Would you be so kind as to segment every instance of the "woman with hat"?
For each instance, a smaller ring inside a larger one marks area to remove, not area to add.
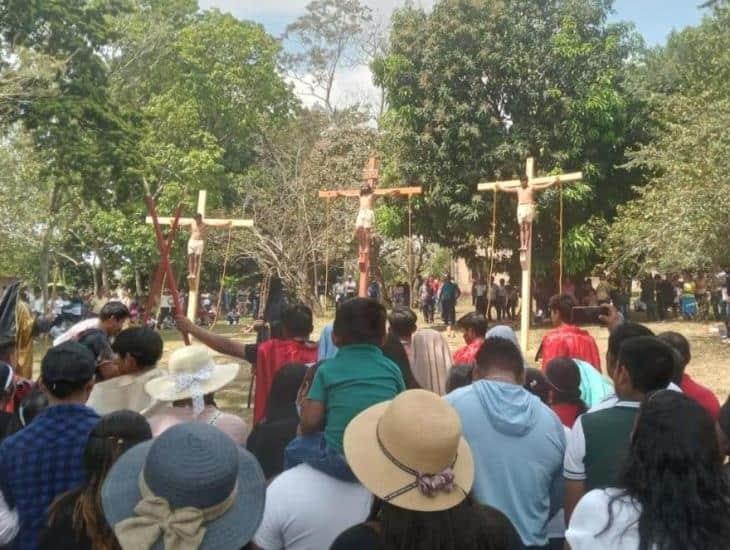
[[[410,390],[402,393],[393,400],[372,406],[355,417],[347,427],[344,438],[345,455],[355,475],[379,500],[370,521],[348,529],[332,544],[332,550],[363,549],[475,550],[521,548],[519,537],[508,519],[497,510],[474,504],[468,496],[474,480],[474,464],[470,448],[462,436],[459,416],[451,406],[434,393],[424,390]]]
[[[123,550],[240,550],[250,542],[263,517],[266,487],[264,476],[256,459],[249,452],[233,443],[223,432],[205,424],[183,423],[172,427],[155,440],[137,445],[124,454],[111,469],[102,487],[101,498],[105,516]]]
[[[245,444],[248,434],[247,426],[240,417],[222,412],[215,406],[214,393],[228,385],[236,378],[239,368],[237,364],[218,364],[214,362],[207,348],[199,345],[192,345],[175,350],[170,357],[167,374],[149,381],[145,384],[145,390],[153,399],[163,402],[169,402],[173,405],[150,417],[149,421],[154,436],[157,437],[171,427],[184,422],[195,422],[213,425],[225,433],[238,445]]]

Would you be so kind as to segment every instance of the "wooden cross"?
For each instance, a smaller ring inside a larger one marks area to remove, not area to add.
[[[522,273],[521,295],[522,299],[521,315],[520,344],[524,353],[528,348],[528,336],[532,311],[531,288],[531,280],[532,268],[531,264],[532,252],[532,221],[526,222],[527,238],[526,246],[520,250],[520,258]],[[535,177],[535,167],[534,158],[529,157],[526,162],[526,170],[527,184],[534,190],[544,189],[551,186],[580,181],[584,176],[579,172],[539,177]],[[498,191],[517,192],[521,187],[523,183],[519,180],[499,181],[478,184],[478,191],[491,191],[495,193]]]
[[[410,196],[422,194],[422,187],[418,186],[401,187],[377,189],[376,187],[379,177],[379,164],[375,156],[371,154],[366,167],[363,171],[363,180],[373,189],[372,194],[378,196],[408,196],[410,206]],[[370,251],[371,247],[370,240],[370,236],[368,235],[364,253],[358,263],[359,267],[359,275],[358,296],[367,298],[368,278],[370,271]],[[329,200],[339,197],[360,197],[360,189],[339,189],[337,190],[321,190],[318,194],[319,198],[323,198]]]
[[[205,218],[205,211],[207,195],[207,191],[201,189],[198,195],[197,212],[203,216],[203,221],[208,228],[223,227],[237,228],[246,227],[252,227],[254,224],[253,220],[247,219],[223,219],[213,218],[209,219]],[[187,316],[191,321],[195,322],[198,309],[198,294],[199,278],[196,273],[193,278],[189,278],[189,292],[188,299]],[[175,221],[175,217],[160,217],[156,219],[160,225],[173,225]],[[195,222],[195,218],[179,218],[177,222],[179,226],[186,226],[190,227]],[[146,223],[153,224],[155,220],[150,216],[146,216]]]

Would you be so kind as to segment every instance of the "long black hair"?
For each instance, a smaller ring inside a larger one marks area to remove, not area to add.
[[[269,422],[298,417],[296,406],[298,392],[307,371],[307,365],[299,363],[291,363],[285,365],[280,369],[276,373],[273,380],[267,404],[266,417],[266,421]]]
[[[384,355],[396,364],[399,368],[403,377],[406,389],[420,389],[420,386],[413,375],[409,359],[404,347],[397,336],[390,332],[386,337],[384,343],[381,348]]]
[[[146,419],[138,413],[127,410],[121,410],[106,415],[99,420],[90,433],[83,457],[83,461],[88,479],[84,485],[61,495],[51,504],[48,513],[49,525],[56,521],[63,521],[64,510],[73,505],[72,524],[78,540],[84,535],[90,540],[92,548],[96,550],[119,550],[119,545],[111,529],[105,521],[101,503],[101,487],[109,471],[118,458],[128,449],[142,442],[152,438],[152,432]]]
[[[617,499],[628,496],[640,505],[641,510],[638,522],[640,541],[639,550],[715,550],[726,549],[730,540],[730,487],[721,467],[720,456],[713,419],[699,404],[679,392],[661,390],[650,395],[642,405],[631,441],[629,454],[620,477],[619,487],[624,490],[609,503],[609,527],[613,519],[612,508]]]

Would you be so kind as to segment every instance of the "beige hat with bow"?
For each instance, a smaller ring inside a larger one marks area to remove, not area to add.
[[[348,464],[361,483],[383,501],[408,510],[429,512],[449,509],[463,501],[471,489],[474,479],[474,464],[470,447],[463,437],[459,416],[453,407],[436,394],[423,390],[409,390],[398,395],[395,399],[372,406],[355,417],[346,428],[343,443]]]

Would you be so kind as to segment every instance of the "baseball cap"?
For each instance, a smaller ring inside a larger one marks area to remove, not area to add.
[[[48,350],[41,363],[41,373],[44,383],[51,384],[58,382],[79,382],[89,380],[94,377],[96,368],[96,359],[88,348],[76,342],[65,342]]]

